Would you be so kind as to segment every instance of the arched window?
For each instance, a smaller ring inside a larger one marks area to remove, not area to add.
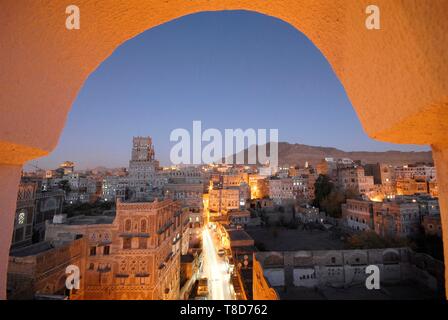
[[[388,249],[383,252],[383,263],[386,264],[397,264],[400,262],[400,258],[399,253],[398,251],[392,249]]]
[[[142,219],[140,223],[140,232],[145,233],[147,232],[147,223],[146,219]]]
[[[125,222],[125,231],[131,231],[132,226],[130,218],[129,220],[128,218]]]

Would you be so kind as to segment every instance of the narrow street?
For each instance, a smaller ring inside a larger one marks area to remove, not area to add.
[[[204,227],[203,234],[204,265],[204,275],[202,276],[209,278],[209,299],[214,300],[231,300],[235,299],[234,295],[231,290],[230,280],[230,276],[227,272],[226,267],[226,263],[224,259],[218,256],[217,252],[217,248],[211,232],[208,227]]]

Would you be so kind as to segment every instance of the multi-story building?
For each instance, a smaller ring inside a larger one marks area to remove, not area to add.
[[[53,190],[43,191],[37,191],[35,195],[35,209],[33,223],[33,242],[38,242],[43,240],[45,235],[45,231],[46,221],[52,221],[55,215],[60,215],[62,212],[64,201],[64,191],[57,189]]]
[[[426,180],[410,178],[397,178],[396,183],[397,195],[413,195],[419,193],[428,193],[428,183]]]
[[[369,176],[373,176],[375,187],[375,192],[370,196],[376,200],[380,200],[393,198],[396,194],[396,186],[395,169],[392,165],[377,163],[375,164],[368,164],[364,165],[365,175]]]
[[[374,183],[373,176],[366,176],[365,173],[364,168],[360,166],[352,165],[354,166],[342,167],[338,168],[338,186],[344,190],[350,190],[355,192],[359,194],[368,194],[374,191]]]
[[[419,206],[420,213],[422,216],[429,215],[439,215],[440,213],[439,202],[437,198],[434,198],[426,194],[416,194],[412,195],[396,195],[395,200],[403,202],[410,202],[417,203]]]
[[[249,211],[247,210],[233,210],[228,213],[228,218],[229,224],[239,226],[243,226],[243,227],[249,224],[250,222],[251,216]]]
[[[85,271],[83,275],[84,285],[74,298],[81,299],[110,299],[114,300],[141,299],[153,300],[162,299],[179,299],[180,281],[180,259],[183,230],[187,227],[188,221],[177,202],[167,199],[162,201],[144,202],[123,202],[118,199],[116,206],[116,216],[82,217],[76,217],[61,223],[48,224],[46,236],[47,240],[60,239],[75,239],[83,235],[87,240]]]
[[[21,183],[19,186],[15,216],[12,241],[11,248],[23,247],[32,244],[33,226],[35,210],[36,188],[36,183]]]
[[[257,168],[258,172],[259,175],[265,177],[269,177],[273,175],[277,172],[278,168],[271,166],[265,165],[267,166],[260,166]]]
[[[224,188],[233,187],[238,187],[242,184],[244,183],[249,184],[249,175],[246,173],[241,173],[237,174],[229,174],[221,175],[222,185]]]
[[[74,166],[75,168],[74,162],[70,161],[64,161],[60,166],[60,167],[63,171],[63,174],[66,175],[70,174],[74,172]]]
[[[211,188],[209,191],[209,208],[211,212],[225,213],[231,210],[236,210],[240,208],[240,187],[232,187],[230,188]]]
[[[203,186],[202,182],[198,183],[172,183],[166,184],[163,188],[165,197],[178,201],[181,206],[188,214],[190,223],[190,227],[199,227],[203,225]]]
[[[244,167],[234,171],[227,170],[225,173],[211,173],[209,181],[209,208],[211,212],[223,213],[224,214],[231,210],[236,210],[245,207],[246,202],[251,199],[251,191],[249,179],[249,174],[243,171]]]
[[[71,190],[75,191],[81,191],[85,192],[87,188],[87,180],[86,176],[80,173],[77,173],[73,172],[63,176],[63,180],[67,180],[69,186]]]
[[[161,182],[166,180],[166,183],[185,183],[189,184],[204,183],[206,182],[206,174],[202,171],[200,167],[192,166],[183,166],[181,167],[169,167],[157,172],[158,177]]]
[[[264,177],[260,176],[257,174],[251,174],[249,176],[250,198],[253,199],[261,199],[269,196],[269,189],[268,180]]]
[[[369,176],[373,176],[374,182],[374,184],[378,185],[389,186],[393,186],[395,181],[395,170],[393,166],[387,164],[378,163],[374,164],[368,164],[364,165],[365,173],[365,175]]]
[[[421,218],[418,203],[398,200],[392,201],[388,200],[383,202],[373,202],[373,215],[374,231],[381,236],[404,237],[412,236],[418,234]]]
[[[364,231],[373,230],[373,202],[369,201],[354,199],[347,199],[346,204],[342,204],[342,216],[343,220],[348,227],[353,230],[357,230]]]
[[[313,174],[302,174],[300,175],[294,176],[291,178],[293,182],[293,187],[296,199],[301,200],[305,202],[310,202],[314,199],[315,187],[316,176]]]
[[[283,179],[275,178],[271,178],[269,181],[269,197],[273,200],[275,204],[279,205],[290,204],[295,201],[296,197],[294,190],[293,178],[281,178]]]
[[[181,256],[181,262],[180,285],[181,289],[180,294],[180,299],[184,300],[188,300],[195,286],[196,281],[197,281],[202,273],[203,269],[203,255],[201,251],[196,252]]]
[[[64,188],[66,192],[65,201],[71,204],[78,202],[85,203],[89,202],[93,202],[97,200],[101,193],[101,181],[94,177],[87,176],[86,174],[78,172],[69,172],[60,178],[52,178],[47,180],[45,184],[46,185],[45,189],[53,189],[61,187],[63,183],[65,186]]]
[[[45,231],[45,220],[52,220],[54,215],[60,214],[62,210],[65,196],[64,191],[57,189],[44,189],[38,186],[42,186],[42,181],[29,182],[32,180],[23,177],[21,184],[20,182],[17,202],[16,217],[14,226],[13,239],[11,248],[15,248],[29,245],[43,240]]]
[[[155,153],[151,137],[134,137],[131,158],[129,165],[128,186],[130,190],[130,198],[138,200],[146,200],[150,199],[151,190],[155,187],[155,182],[156,172],[159,167],[159,163],[155,159]]]
[[[7,294],[9,300],[58,299],[66,299],[70,297],[71,293],[76,294],[76,289],[68,290],[66,286],[66,278],[67,280],[66,268],[71,265],[76,266],[80,269],[80,274],[84,273],[85,258],[86,244],[85,238],[81,237],[75,240],[63,241],[47,241],[38,243],[25,247],[11,250],[9,259],[8,270],[8,289]],[[80,281],[80,286],[84,285],[83,281]]]
[[[324,222],[324,218],[326,218],[326,216],[324,212],[320,212],[319,208],[312,206],[308,204],[296,204],[295,207],[296,212],[296,216],[301,222],[306,223],[320,223]]]
[[[437,216],[435,215],[440,215],[440,211],[439,202],[437,198],[420,196],[416,198],[419,205],[421,215],[432,215]]]
[[[125,176],[105,176],[102,182],[102,196],[101,196],[104,201],[115,201],[116,198],[119,198],[123,200],[126,199],[129,182],[128,178]]]
[[[285,165],[279,165],[278,170],[276,174],[278,177],[282,178],[286,178],[290,176],[290,166],[287,164],[283,164]]]
[[[400,166],[395,167],[395,173],[397,179],[416,179],[420,180],[429,181],[436,179],[436,169],[434,166],[422,165],[406,165]]]

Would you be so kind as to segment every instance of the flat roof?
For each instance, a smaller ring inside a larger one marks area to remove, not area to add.
[[[228,230],[228,232],[230,240],[237,240],[235,241],[242,240],[253,240],[253,239],[248,233],[243,230],[233,229],[235,230]]]
[[[250,212],[247,210],[239,210],[237,211],[229,211],[228,214],[230,216],[250,216]]]
[[[21,257],[37,255],[38,254],[52,249],[56,247],[55,245],[48,241],[43,241],[45,242],[40,242],[26,247],[20,248],[18,248],[11,250],[9,255],[15,257]]]
[[[115,218],[115,215],[111,216],[102,215],[94,216],[88,216],[83,215],[79,216],[75,216],[68,219],[64,222],[60,224],[67,225],[86,225],[105,224],[112,224]]]

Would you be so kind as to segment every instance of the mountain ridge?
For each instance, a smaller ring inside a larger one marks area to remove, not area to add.
[[[314,146],[297,143],[293,144],[286,142],[278,142],[278,165],[304,165],[307,160],[310,165],[315,165],[323,159],[327,157],[338,158],[349,158],[353,160],[360,160],[364,163],[383,163],[393,165],[403,165],[417,163],[433,163],[432,155],[432,151],[399,151],[395,150],[381,151],[345,151],[332,147]],[[248,147],[243,151],[245,154],[245,159],[247,159],[247,153]],[[271,149],[268,142],[267,146],[267,150]]]

